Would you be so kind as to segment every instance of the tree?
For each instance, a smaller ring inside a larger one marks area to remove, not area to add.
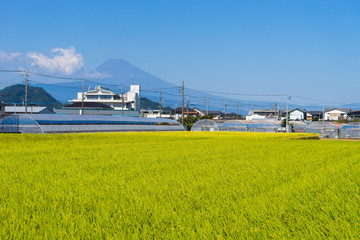
[[[190,131],[192,126],[193,126],[193,125],[198,119],[195,117],[190,115],[186,117],[184,117],[184,127],[185,127],[187,131]],[[180,121],[181,123],[181,118]]]

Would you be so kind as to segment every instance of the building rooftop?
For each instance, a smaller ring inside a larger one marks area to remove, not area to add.
[[[113,109],[113,108],[107,105],[101,103],[93,102],[85,102],[84,100],[84,108],[101,109]],[[63,108],[78,108],[76,109],[82,108],[82,102],[76,102],[69,105],[64,106]]]

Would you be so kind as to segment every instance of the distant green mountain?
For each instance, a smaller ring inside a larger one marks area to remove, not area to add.
[[[156,110],[160,109],[159,108],[159,103],[157,102],[155,102],[147,98],[143,97],[141,99],[141,109],[147,109],[145,108]],[[163,110],[173,110],[169,107],[163,107]]]
[[[62,106],[62,104],[54,98],[47,92],[43,89],[39,87],[35,87],[29,86],[28,89],[28,107],[32,104],[39,106],[45,106],[49,108],[60,107]],[[15,104],[23,104],[25,100],[25,85],[21,84],[16,84],[18,85],[13,85],[0,90],[0,101],[2,101],[10,105]]]

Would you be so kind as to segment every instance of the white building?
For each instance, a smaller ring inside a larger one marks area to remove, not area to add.
[[[262,116],[258,114],[251,114],[253,115],[248,115],[246,116],[246,120],[263,120],[267,118],[264,116]]]
[[[140,85],[130,85],[130,91],[124,94],[120,94],[112,92],[109,88],[107,88],[100,86],[96,86],[94,90],[90,90],[84,93],[84,102],[90,102],[101,103],[111,107],[116,110],[140,110]],[[78,102],[82,102],[82,92],[79,92],[77,98],[69,101],[75,103]]]
[[[325,120],[332,121],[343,120],[347,120],[351,111],[351,109],[347,108],[326,108],[325,111],[325,117],[324,115]]]
[[[300,109],[294,109],[290,111],[289,112],[289,119],[292,120],[298,120],[303,121],[301,120],[306,120],[307,114],[308,113],[304,110]]]
[[[141,110],[141,115],[142,117],[151,118],[169,118],[169,119],[173,117],[173,114],[172,116],[171,111],[166,110],[162,110],[160,115],[160,110]]]

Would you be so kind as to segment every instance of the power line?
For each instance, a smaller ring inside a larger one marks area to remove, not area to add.
[[[111,84],[103,83],[84,78],[76,77],[65,77],[46,74],[36,72],[32,72],[23,70],[0,69],[0,72],[19,73],[27,73],[36,76],[57,79],[68,80],[85,81],[96,84],[106,86],[113,86],[118,87],[123,86],[119,84]],[[185,89],[201,92],[207,93],[224,95],[233,96],[242,96],[265,97],[287,97],[290,95],[284,94],[257,94],[239,93],[235,93],[215,91],[191,88],[187,88]],[[160,90],[164,90],[163,93],[172,96],[178,97],[183,96],[185,87],[176,86],[174,87],[158,88],[148,89],[144,89],[141,91],[148,92],[157,92]],[[328,103],[340,105],[347,105],[339,102],[317,99],[315,98],[305,97],[297,95],[292,95],[292,97],[313,101],[321,103]],[[56,84],[47,83],[35,81],[30,79],[29,81],[43,84],[50,85],[67,88],[80,89],[78,88]],[[213,98],[215,97],[187,95],[186,96],[193,98],[205,98],[217,101],[223,101],[223,99]],[[165,91],[166,90],[183,90],[181,95],[172,94]],[[232,102],[232,101],[236,103],[239,100],[227,100]]]

